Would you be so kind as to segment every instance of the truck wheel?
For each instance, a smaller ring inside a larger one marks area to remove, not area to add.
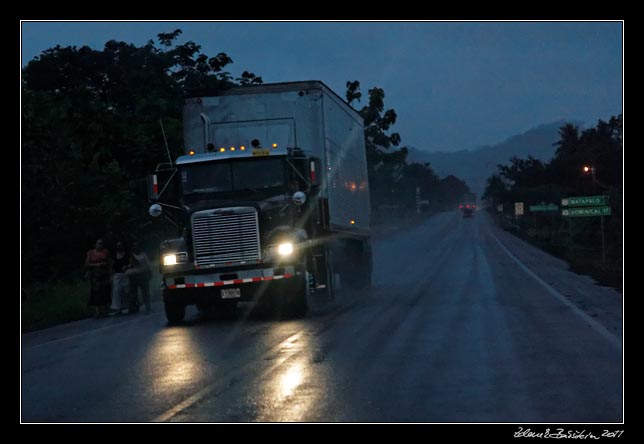
[[[284,307],[284,312],[287,316],[296,317],[301,317],[305,315],[307,311],[308,305],[307,297],[309,284],[305,273],[302,273],[302,275],[295,277],[293,286],[288,290],[290,290],[286,295]]]
[[[179,323],[183,321],[185,316],[185,305],[173,303],[165,302],[164,305],[167,319],[169,324],[175,324]]]
[[[335,299],[335,267],[333,255],[331,250],[325,247],[325,261],[324,265],[323,276],[325,288],[316,288],[316,292],[324,297],[328,299]]]

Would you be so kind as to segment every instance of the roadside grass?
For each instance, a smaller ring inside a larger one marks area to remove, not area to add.
[[[591,276],[598,284],[615,288],[623,292],[623,263],[618,251],[614,249],[607,252],[606,261],[602,261],[600,249],[587,247],[566,240],[567,235],[549,229],[536,230],[508,222],[507,218],[491,213],[493,218],[500,227],[514,234],[525,241],[569,263],[570,270],[578,274]]]
[[[22,331],[26,332],[41,329],[62,323],[74,321],[92,316],[94,312],[87,306],[89,295],[89,281],[78,277],[73,277],[66,280],[58,281],[23,283],[22,290],[21,316],[22,322]]]

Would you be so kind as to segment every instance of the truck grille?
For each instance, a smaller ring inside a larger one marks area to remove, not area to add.
[[[192,219],[193,238],[195,265],[199,267],[205,267],[252,262],[255,262],[261,258],[258,225],[258,218],[256,210],[251,207],[233,207],[221,209],[201,211],[193,214]]]

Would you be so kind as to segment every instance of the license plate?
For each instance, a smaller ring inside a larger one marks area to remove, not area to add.
[[[227,299],[240,298],[241,296],[240,289],[238,288],[233,288],[229,289],[222,289],[221,292],[221,298],[223,299]]]

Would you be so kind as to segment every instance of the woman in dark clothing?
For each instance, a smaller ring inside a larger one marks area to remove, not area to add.
[[[127,251],[123,243],[119,241],[116,244],[116,249],[112,266],[113,275],[112,288],[112,302],[111,311],[115,314],[122,314],[128,307],[129,300],[128,296],[129,286],[129,280],[125,272],[128,267],[130,259]]]
[[[89,305],[94,307],[95,311],[95,317],[105,316],[111,303],[111,268],[110,253],[104,246],[104,242],[100,239],[96,241],[95,248],[87,252],[85,264],[88,269],[91,286]]]

